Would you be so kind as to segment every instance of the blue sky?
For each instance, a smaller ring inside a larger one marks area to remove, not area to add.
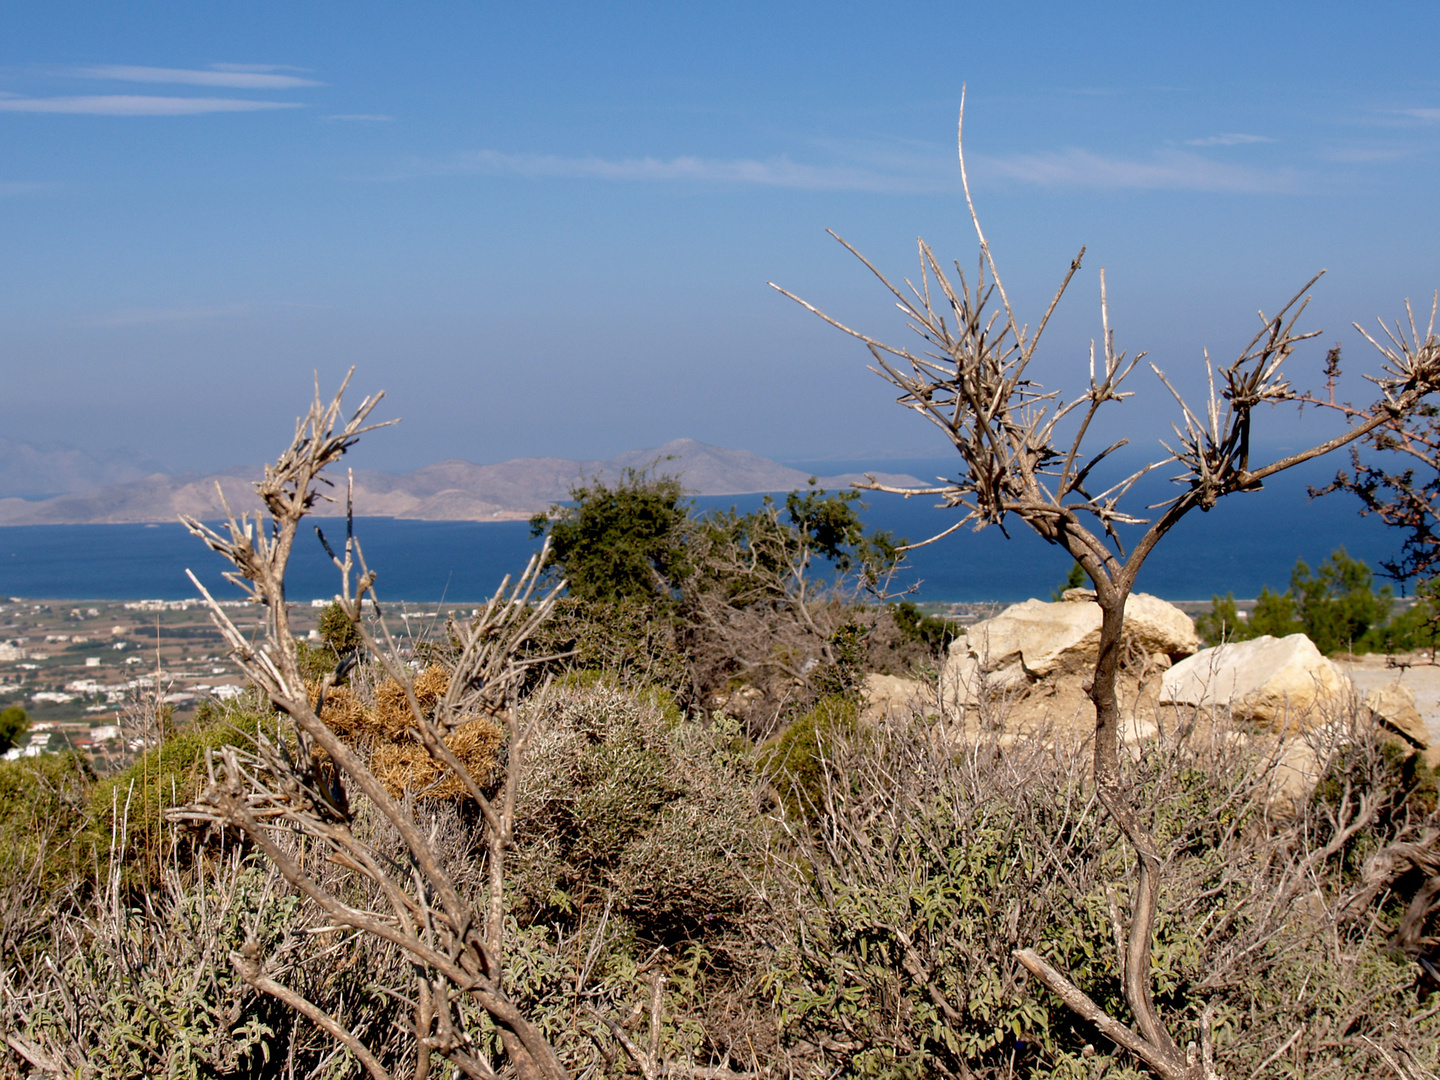
[[[1352,370],[1371,363],[1349,323],[1399,315],[1406,296],[1427,310],[1440,276],[1436,168],[1440,153],[1440,78],[1433,63],[1440,11],[1434,4],[681,4],[59,3],[9,4],[0,41],[0,340],[7,436],[103,450],[126,445],[180,471],[261,460],[283,443],[316,368],[327,385],[354,362],[359,390],[385,389],[402,424],[361,448],[360,464],[401,470],[450,456],[485,462],[530,455],[597,457],[686,436],[793,460],[943,454],[943,445],[866,370],[864,351],[765,287],[772,279],[881,337],[905,334],[872,281],[823,231],[831,226],[896,275],[912,272],[916,235],[970,267],[975,248],[960,198],[953,135],[962,82],[969,85],[966,143],[979,210],[1013,296],[1034,322],[1073,252],[1089,244],[1084,270],[1051,331],[1041,376],[1056,386],[1079,374],[1098,324],[1096,270],[1106,267],[1117,339],[1192,387],[1203,347],[1222,357],[1316,270],[1328,268],[1307,320],[1327,336],[1290,370],[1298,385],[1317,381],[1324,343],[1345,341]],[[1171,414],[1159,387],[1138,377],[1127,420],[1144,439],[1160,435]],[[1283,444],[1308,434],[1288,412],[1268,429]]]

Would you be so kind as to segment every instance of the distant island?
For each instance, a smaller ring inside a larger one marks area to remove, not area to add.
[[[570,489],[584,478],[618,479],[625,469],[656,465],[661,471],[680,476],[687,489],[698,495],[732,495],[788,491],[805,486],[811,475],[747,451],[713,446],[690,439],[678,439],[655,448],[633,450],[607,460],[581,461],[550,457],[517,459],[487,466],[451,459],[403,474],[355,471],[355,515],[434,521],[520,521],[569,496]],[[169,522],[184,514],[207,520],[225,516],[217,484],[234,512],[259,509],[252,484],[263,474],[258,467],[237,467],[213,474],[172,476],[159,473],[40,499],[0,497],[0,526],[16,525]],[[860,473],[820,477],[821,486],[840,489],[863,478]],[[916,486],[921,482],[908,475],[876,474],[883,483]],[[336,491],[338,501],[317,510],[328,517],[344,514],[343,491]]]

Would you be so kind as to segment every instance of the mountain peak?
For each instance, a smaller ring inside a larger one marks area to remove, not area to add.
[[[402,474],[358,470],[355,476],[355,511],[357,515],[432,520],[521,520],[569,498],[571,490],[587,478],[615,482],[626,469],[656,465],[659,472],[678,476],[689,494],[717,496],[789,491],[806,486],[811,475],[747,451],[711,445],[681,437],[656,448],[633,450],[602,461],[580,461],[550,457],[517,459],[487,466],[452,458]],[[217,484],[235,511],[259,509],[252,482],[259,469],[241,467],[208,476],[170,476],[155,474],[44,499],[0,498],[0,525],[145,522],[172,521],[182,513],[210,520],[224,516]],[[828,488],[844,488],[859,476],[822,477],[821,483]],[[344,514],[342,503],[321,503],[316,512],[322,515]],[[913,478],[885,476],[886,483],[919,484]]]

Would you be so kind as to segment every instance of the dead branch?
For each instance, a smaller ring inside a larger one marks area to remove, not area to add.
[[[363,423],[380,398],[367,398],[348,420],[341,422],[341,389],[328,404],[321,397],[297,423],[295,439],[256,486],[269,517],[230,514],[223,532],[186,517],[188,528],[235,567],[225,575],[266,611],[264,640],[255,646],[197,581],[214,621],[246,675],[292,723],[291,741],[259,738],[253,753],[228,748],[210,761],[210,785],[178,818],[237,827],[250,837],[284,876],[337,927],[352,929],[398,946],[416,968],[416,1062],[437,1051],[468,1077],[492,1077],[457,1000],[470,998],[494,1021],[508,1061],[522,1080],[559,1080],[567,1075],[550,1044],[522,1015],[504,989],[503,895],[505,854],[513,839],[515,792],[534,718],[516,694],[529,662],[518,657],[521,647],[549,615],[562,584],[542,594],[538,586],[546,551],[536,556],[512,588],[508,578],[476,619],[449,626],[458,648],[443,699],[433,711],[420,707],[412,672],[385,620],[374,573],[366,565],[347,496],[347,527],[343,559],[323,540],[341,574],[340,604],[378,667],[403,688],[410,712],[410,734],[442,769],[454,776],[479,808],[485,825],[489,880],[485,911],[474,911],[415,815],[413,800],[394,797],[361,756],[320,719],[325,694],[338,675],[327,677],[313,706],[290,628],[284,581],[299,524],[323,495],[323,469],[340,458],[368,427]],[[445,741],[463,723],[493,723],[500,717],[509,743],[499,795],[491,795],[490,777],[473,775]],[[359,909],[292,859],[277,838],[280,832],[303,835],[374,892],[386,910]],[[354,787],[401,841],[405,862],[401,865],[356,830],[347,787]],[[321,1017],[310,1018],[362,1058],[374,1076],[383,1072],[355,1033]],[[309,1016],[304,1002],[258,969],[243,968],[251,983]]]
[[[1100,647],[1090,694],[1097,715],[1093,768],[1097,794],[1137,857],[1137,879],[1124,953],[1124,993],[1139,1032],[1111,1036],[1164,1077],[1200,1077],[1201,1064],[1176,1046],[1152,1000],[1150,955],[1163,861],[1121,772],[1120,720],[1116,681],[1123,649],[1124,605],[1144,561],[1170,530],[1192,509],[1210,510],[1221,497],[1260,489],[1266,477],[1347,445],[1414,413],[1440,386],[1440,342],[1431,336],[1394,334],[1381,346],[1385,374],[1373,380],[1382,395],[1342,432],[1303,451],[1263,465],[1252,465],[1252,424],[1257,408],[1300,399],[1281,369],[1299,344],[1319,334],[1297,328],[1318,273],[1262,325],[1234,361],[1216,370],[1207,353],[1208,397],[1194,410],[1159,368],[1151,368],[1180,407],[1173,446],[1161,443],[1167,453],[1099,493],[1090,489],[1091,471],[1125,440],[1087,454],[1086,439],[1097,416],[1132,395],[1122,387],[1143,356],[1116,351],[1102,270],[1099,357],[1091,342],[1088,381],[1069,401],[1027,376],[1045,327],[1081,265],[1084,248],[1070,264],[1033,334],[1017,318],[971,198],[964,160],[962,99],[957,145],[962,185],[981,254],[973,284],[957,264],[953,282],[924,240],[919,241],[920,284],[899,288],[843,239],[837,238],[890,292],[921,345],[918,350],[883,342],[846,325],[772,283],[772,287],[865,345],[874,362],[872,369],[901,392],[896,401],[941,428],[960,456],[959,476],[945,486],[910,489],[902,494],[939,494],[940,504],[960,512],[954,527],[1002,527],[1011,515],[1070,554],[1091,578],[1102,613]],[[1121,502],[1147,472],[1171,463],[1181,466],[1172,480],[1179,490],[1150,520],[1121,508]],[[1099,1008],[1031,951],[1016,955],[1075,1011],[1100,1024]],[[1127,553],[1118,526],[1144,527]],[[1068,438],[1062,436],[1062,424],[1074,426]]]

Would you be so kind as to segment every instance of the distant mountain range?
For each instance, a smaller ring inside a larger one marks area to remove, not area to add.
[[[687,489],[697,495],[730,495],[787,491],[804,487],[811,475],[746,451],[712,446],[683,438],[657,448],[632,451],[604,461],[579,461],[557,458],[525,458],[487,466],[451,459],[401,475],[370,470],[355,472],[355,515],[425,520],[490,521],[523,519],[569,497],[570,489],[584,478],[618,479],[627,467],[641,468],[654,464],[660,472],[678,475]],[[217,484],[234,512],[260,508],[252,483],[262,475],[259,468],[240,467],[209,475],[117,477],[102,479],[92,487],[42,499],[0,498],[0,525],[165,522],[184,514],[211,521],[225,515]],[[821,485],[833,491],[862,478],[860,473],[820,478]],[[28,486],[11,482],[0,489],[22,495],[48,490],[31,479]],[[329,516],[344,514],[342,486],[334,504],[323,504],[318,513]],[[876,474],[884,484],[917,485],[919,481],[904,475]],[[72,480],[88,475],[85,455],[75,452]],[[23,463],[6,461],[0,468],[0,483],[13,471],[22,476]]]
[[[0,436],[0,495],[32,499],[138,481],[158,471],[159,464],[141,455],[123,450],[106,453],[84,451],[70,446],[26,443]]]

